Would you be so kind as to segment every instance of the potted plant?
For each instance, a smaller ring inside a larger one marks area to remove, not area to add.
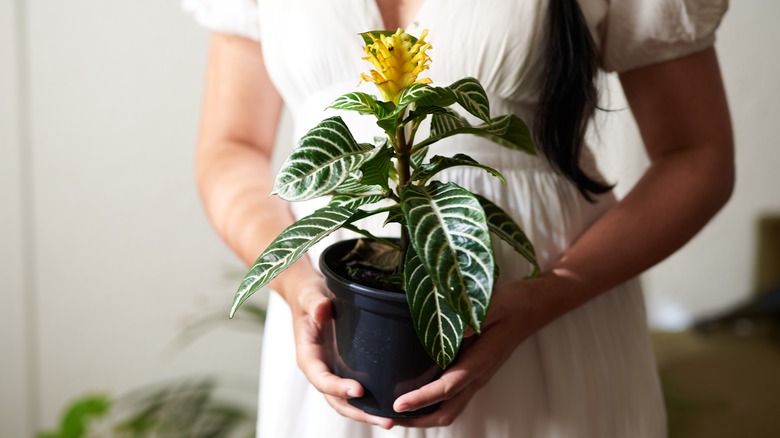
[[[344,93],[329,107],[373,116],[385,135],[373,144],[358,143],[340,116],[327,118],[304,135],[278,173],[273,193],[290,202],[331,195],[330,203],[286,228],[258,258],[235,294],[230,317],[249,296],[287,268],[315,244],[338,228],[353,230],[367,239],[337,243],[323,253],[320,265],[336,297],[334,308],[337,344],[333,367],[336,373],[360,381],[367,395],[351,402],[369,412],[387,416],[399,416],[392,409],[392,402],[397,396],[436,378],[457,356],[467,326],[479,335],[498,273],[491,242],[491,233],[510,245],[539,271],[532,246],[520,227],[496,204],[451,182],[436,181],[437,173],[455,166],[475,166],[503,181],[501,173],[462,154],[426,157],[430,145],[449,136],[468,134],[484,137],[501,146],[534,155],[535,151],[527,125],[514,114],[491,118],[487,95],[477,79],[467,77],[445,87],[433,87],[429,79],[418,77],[428,66],[426,31],[417,39],[400,29],[396,32],[376,31],[362,33],[367,59],[375,68],[361,78],[377,85],[383,100],[362,92]],[[386,223],[400,223],[402,233],[394,238],[381,238],[355,225],[358,220],[380,214],[386,215]],[[450,107],[455,104],[484,123],[473,126]],[[421,140],[416,138],[419,126],[430,116],[430,136]],[[373,363],[385,368],[372,371],[363,367]],[[423,362],[405,370],[413,358]],[[379,349],[363,359],[358,353]],[[351,331],[367,328],[369,333]]]

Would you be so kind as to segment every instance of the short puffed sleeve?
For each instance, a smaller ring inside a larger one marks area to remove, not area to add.
[[[705,50],[714,43],[716,30],[728,7],[728,0],[610,0],[600,31],[602,38],[601,45],[602,67],[608,71],[624,71],[679,58]]]
[[[193,16],[196,22],[213,31],[243,36],[256,41],[260,41],[260,31],[257,0],[182,0],[182,9]]]

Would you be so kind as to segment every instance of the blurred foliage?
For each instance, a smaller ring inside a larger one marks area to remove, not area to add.
[[[157,389],[138,393],[127,399],[131,400],[129,414],[113,428],[116,436],[127,437],[186,437],[193,438],[254,436],[255,414],[254,409],[232,402],[223,400],[216,396],[216,382],[213,378],[199,381],[187,381],[165,385]]]
[[[78,438],[101,437],[132,438],[241,438],[254,436],[256,417],[255,407],[238,401],[239,397],[227,390],[219,377],[209,376],[198,378],[180,379],[144,387],[115,398],[107,394],[86,393],[73,400],[65,407],[57,430],[37,433],[36,438]],[[265,322],[265,308],[259,305],[247,303],[235,319],[239,324],[230,323],[224,311],[212,312],[196,319],[187,325],[179,339],[182,343],[189,343],[211,330],[221,326],[258,330]],[[256,391],[255,385],[241,385],[242,389]]]
[[[241,329],[255,331],[264,325],[266,317],[266,311],[265,307],[252,303],[247,306],[242,306],[242,311],[237,313],[230,321],[224,310],[214,311],[196,318],[188,323],[185,329],[181,334],[177,340],[182,344],[188,344],[194,341],[204,334],[209,332],[215,328],[222,326],[227,326],[236,330]]]
[[[217,380],[213,378],[204,378],[168,382],[137,390],[113,400],[107,395],[84,395],[70,403],[63,414],[59,430],[37,434],[37,438],[76,438],[99,437],[136,438],[172,437],[201,438],[234,438],[254,436],[256,418],[253,407],[230,401],[219,395]]]
[[[87,436],[90,422],[96,419],[105,417],[108,413],[112,404],[112,400],[106,395],[101,394],[99,395],[85,395],[71,402],[65,409],[60,421],[59,429],[55,431],[38,433],[37,438],[78,438]]]

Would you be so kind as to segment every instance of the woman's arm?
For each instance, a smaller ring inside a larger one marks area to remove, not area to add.
[[[402,424],[424,427],[450,424],[465,407],[473,394],[487,382],[516,347],[528,336],[560,316],[654,265],[681,247],[702,228],[730,197],[734,182],[733,141],[728,109],[715,50],[709,50],[677,60],[634,70],[620,75],[623,87],[639,126],[651,163],[644,175],[628,195],[597,220],[549,270],[533,280],[506,283],[496,289],[482,336],[463,354],[461,359],[437,381],[402,396],[395,403],[396,410],[416,409],[444,400],[441,409],[431,415]]]
[[[277,197],[270,196],[273,184],[273,171],[270,164],[282,105],[282,100],[269,78],[263,62],[261,44],[242,37],[215,33],[212,37],[209,57],[200,134],[196,157],[196,175],[201,197],[207,213],[217,232],[247,265],[251,265],[262,250],[294,220],[288,204]],[[272,287],[289,303],[303,283],[319,277],[306,258],[302,259],[272,283]]]
[[[282,102],[265,69],[260,44],[241,37],[213,33],[209,58],[199,144],[197,149],[196,172],[199,190],[208,215],[218,233],[247,265],[251,265],[262,249],[295,220],[286,202],[271,194],[273,175],[270,163]],[[325,362],[321,336],[323,326],[329,322],[331,307],[322,276],[316,272],[307,258],[303,257],[269,284],[289,305],[292,312],[298,365],[307,377],[338,411],[355,419],[385,427],[390,427],[390,420],[368,415],[346,403],[346,397],[362,396],[363,390],[357,381],[339,378],[330,372]]]
[[[620,77],[626,96],[637,121],[650,161],[650,166],[629,194],[590,228],[552,268],[553,277],[563,277],[575,287],[586,286],[594,296],[646,270],[677,250],[696,234],[729,199],[734,183],[733,139],[729,113],[715,50],[710,49],[682,59],[623,73]]]
[[[275,232],[282,230],[293,220],[288,208],[281,200],[270,196],[273,178],[270,161],[276,135],[282,101],[269,79],[263,64],[261,47],[258,43],[241,37],[213,33],[209,56],[200,133],[196,157],[196,177],[202,200],[207,213],[217,232],[247,265],[251,265],[261,250],[270,243]]]

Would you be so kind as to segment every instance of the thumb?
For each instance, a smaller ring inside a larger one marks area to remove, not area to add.
[[[301,306],[302,308],[317,325],[322,324],[331,318],[332,312],[332,308],[330,299],[324,295],[320,289],[312,289],[302,295]]]
[[[330,300],[325,297],[320,297],[322,298],[313,303],[312,307],[310,309],[310,314],[313,320],[316,324],[320,325],[326,322],[331,319],[332,315],[332,305]]]

